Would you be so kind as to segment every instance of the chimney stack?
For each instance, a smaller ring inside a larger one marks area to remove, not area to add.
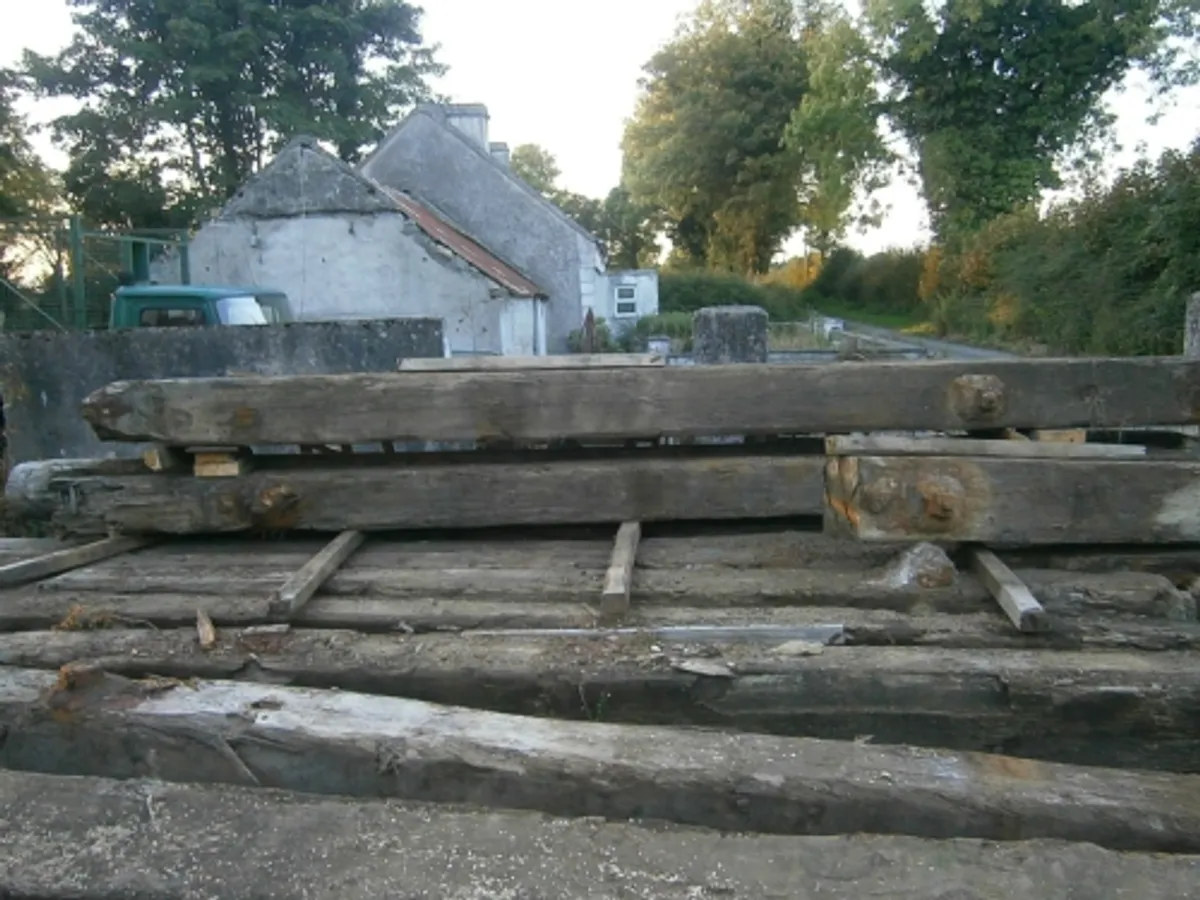
[[[498,162],[506,168],[510,168],[510,149],[507,143],[501,142],[492,142],[489,147],[492,157]]]
[[[449,104],[443,107],[448,124],[460,131],[486,152],[490,152],[489,141],[489,114],[486,106],[482,104]]]

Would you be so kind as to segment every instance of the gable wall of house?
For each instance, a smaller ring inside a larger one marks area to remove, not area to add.
[[[595,267],[596,250],[582,255],[580,246],[587,243],[577,228],[547,207],[544,201],[509,175],[484,147],[476,148],[427,113],[419,112],[411,116],[361,168],[366,176],[389,187],[409,191],[437,209],[496,254],[529,275],[548,293],[548,353],[566,352],[567,335],[582,324],[581,272],[585,266]]]

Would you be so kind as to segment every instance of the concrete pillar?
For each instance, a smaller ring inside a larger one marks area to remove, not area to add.
[[[721,306],[700,309],[693,316],[693,355],[696,365],[708,365],[738,363],[767,363],[768,354],[768,314],[763,308],[752,306]]]
[[[1184,356],[1188,358],[1200,358],[1200,291],[1190,297],[1187,306],[1185,321],[1184,350]]]

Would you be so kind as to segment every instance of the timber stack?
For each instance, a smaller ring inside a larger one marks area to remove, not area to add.
[[[51,515],[64,541],[5,541],[0,558],[0,767],[49,773],[39,791],[69,803],[52,778],[68,775],[179,782],[196,808],[225,809],[268,786],[364,804],[353,820],[374,822],[363,798],[469,804],[523,814],[671,820],[680,825],[791,836],[774,855],[833,854],[859,875],[831,874],[829,897],[871,894],[890,840],[912,840],[908,855],[962,853],[961,884],[925,883],[895,897],[948,896],[1010,866],[1002,845],[965,851],[959,840],[1021,841],[1021,867],[1074,857],[1056,841],[1082,842],[1114,855],[1077,864],[1079,875],[1165,899],[1200,870],[1200,626],[1193,586],[1200,574],[1200,466],[1181,427],[1200,423],[1200,360],[1162,358],[670,367],[653,355],[509,360],[409,360],[395,374],[191,379],[112,383],[87,398],[82,414],[102,439],[147,445],[141,460],[35,463],[15,472],[16,499]],[[711,870],[693,883],[731,897],[801,896],[814,882],[721,882]],[[294,828],[295,798],[256,801],[263,829]],[[436,808],[422,819],[433,834],[466,833]],[[859,847],[802,843],[847,833],[873,834]],[[29,785],[0,778],[0,795],[18,805]],[[143,841],[146,866],[165,867],[159,838]],[[488,889],[531,889],[530,871]],[[118,796],[104,781],[86,789]]]

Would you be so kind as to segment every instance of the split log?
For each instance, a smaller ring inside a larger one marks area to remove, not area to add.
[[[1153,544],[1190,543],[1200,540],[1200,463],[1147,461],[1071,461],[939,457],[871,457],[832,458],[827,465],[826,529],[863,540],[932,540],[1012,545],[1080,543]]]
[[[1196,421],[1195,397],[1200,393],[1200,360],[1172,359],[1072,359],[881,363],[850,367],[745,365],[472,373],[413,373],[227,378],[116,382],[93,393],[83,404],[83,415],[102,439],[158,442],[174,445],[216,443],[243,446],[279,444],[366,443],[391,440],[549,439],[841,432],[880,430],[973,430],[1009,427],[1050,428],[1188,424]]]
[[[0,587],[10,587],[57,575],[123,554],[145,548],[151,544],[153,539],[117,536],[77,546],[65,547],[41,555],[0,566]]]
[[[125,533],[195,534],[252,531],[312,530],[326,532],[600,523],[781,518],[821,514],[823,461],[817,457],[760,456],[716,457],[681,460],[655,458],[521,464],[482,464],[345,467],[255,472],[241,477],[214,479],[152,474],[137,476],[64,478],[53,484],[70,492],[73,504],[60,504],[55,523],[72,534],[91,534],[113,528]]]
[[[85,896],[153,897],[157,900],[330,897],[348,900],[411,897],[477,897],[580,898],[597,896],[597,867],[603,869],[603,890],[612,896],[668,900],[707,895],[736,900],[759,900],[763,897],[914,900],[1008,896],[1014,884],[1035,884],[1037,900],[1130,896],[1146,900],[1175,900],[1188,896],[1200,879],[1200,859],[1193,856],[1117,853],[1092,845],[1049,841],[987,842],[887,836],[802,837],[734,834],[583,819],[551,819],[535,813],[456,809],[215,785],[152,783],[0,772],[0,808],[22,826],[6,833],[6,866],[0,873],[0,894],[54,900],[81,900],[80,884],[97,887]],[[447,847],[471,848],[469,853],[447,853]]]
[[[60,674],[11,668],[0,674],[0,726],[7,730],[0,765],[26,771],[301,789],[315,793],[533,809],[552,814],[657,819],[724,830],[811,834],[862,832],[993,839],[1054,838],[1089,842],[1115,849],[1173,852],[1200,852],[1200,776],[1075,767],[1003,756],[752,735],[534,719],[376,696],[227,682],[134,682],[82,666]]]
[[[783,735],[902,744],[1004,753],[1065,763],[1200,773],[1200,676],[1191,653],[1137,653],[862,647],[828,647],[800,640],[648,640],[645,634],[613,632],[597,636],[377,636],[351,632],[295,630],[269,635],[223,630],[214,648],[203,650],[191,628],[165,631],[36,632],[0,635],[0,664],[51,670],[74,662],[94,664],[128,677],[222,678],[365,692],[518,714],[623,723],[714,727]],[[671,665],[696,653],[697,647],[732,673],[726,678],[697,677]]]

